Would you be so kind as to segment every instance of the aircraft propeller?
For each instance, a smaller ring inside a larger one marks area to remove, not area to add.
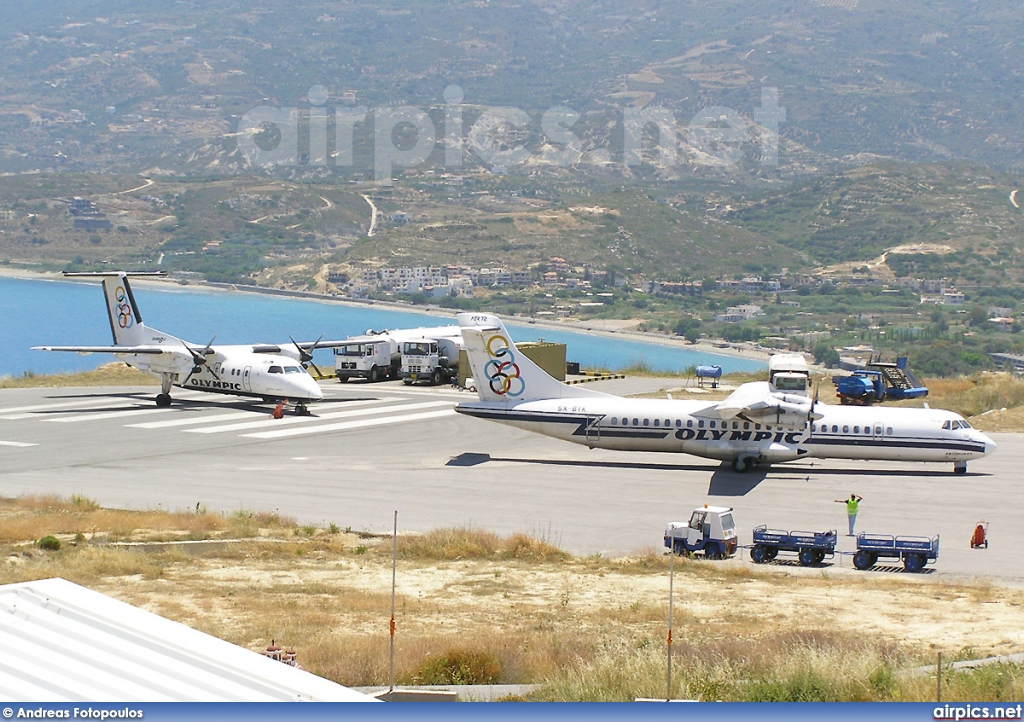
[[[203,366],[207,366],[214,378],[220,381],[220,377],[212,367],[208,366],[208,360],[206,357],[212,353],[212,345],[216,337],[215,335],[202,350],[197,351],[186,343],[183,344],[192,356],[194,365],[183,383],[187,383],[188,380],[193,374],[201,372]]]
[[[323,374],[313,361],[313,351],[315,351],[323,337],[322,333],[319,338],[310,346],[308,350],[304,349],[290,336],[288,337],[299,352],[299,359],[303,368],[307,368],[307,364],[311,365],[321,379],[324,378]]]
[[[818,393],[820,389],[820,383],[815,386],[814,396],[809,407],[806,421],[808,429],[813,428],[811,422],[816,418],[820,418],[820,415],[816,417],[814,415],[814,408],[818,401]]]

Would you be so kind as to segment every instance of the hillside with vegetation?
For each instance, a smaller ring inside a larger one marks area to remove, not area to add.
[[[895,276],[946,274],[960,282],[991,282],[1019,280],[1024,232],[1024,212],[1009,199],[1019,180],[1012,175],[969,164],[912,164],[883,161],[795,184],[783,190],[771,190],[754,197],[740,199],[726,218],[745,229],[778,239],[780,243],[804,254],[813,263],[823,265],[876,261],[881,255]]]
[[[1024,74],[1019,63],[1024,21],[1015,3],[1003,0],[982,4],[916,0],[895,5],[877,0],[788,0],[655,3],[650,0],[600,0],[583,6],[558,0],[522,2],[457,0],[440,6],[407,0],[288,3],[280,0],[173,3],[59,0],[45,5],[26,3],[7,7],[0,37],[0,131],[6,170],[163,170],[189,174],[245,172],[234,135],[239,117],[255,107],[309,107],[308,89],[323,86],[327,107],[358,104],[367,108],[440,106],[446,86],[459,85],[467,109],[504,106],[535,113],[563,105],[582,115],[574,128],[584,151],[602,148],[621,161],[623,110],[658,106],[670,110],[684,127],[709,109],[730,109],[746,122],[758,121],[762,88],[776,88],[785,114],[779,129],[784,142],[778,170],[747,156],[741,170],[754,175],[813,172],[865,153],[928,161],[964,158],[1009,170],[1024,167],[1024,133],[1018,121],[1024,111]],[[647,165],[635,174],[650,178],[715,171],[695,152],[683,168]],[[327,163],[331,172],[365,174],[365,163]],[[325,168],[298,163],[281,171],[321,174]],[[535,124],[526,135],[533,150],[545,144]],[[620,176],[622,167],[614,162],[607,174]]]
[[[288,3],[278,0],[162,4],[58,1],[7,7],[0,35],[0,264],[29,269],[162,268],[193,278],[396,299],[391,289],[362,288],[352,282],[400,266],[506,268],[527,273],[534,287],[479,287],[442,305],[587,319],[638,317],[647,329],[812,348],[865,342],[897,353],[910,343],[949,370],[985,367],[991,352],[1021,352],[1022,235],[1017,175],[1024,166],[1024,72],[1021,68],[1024,17],[1006,0],[981,5],[919,0],[893,5],[874,0],[789,0],[656,3],[651,0],[602,0],[582,6],[557,0],[421,3],[406,0]],[[945,289],[959,306],[935,309],[922,303]],[[769,289],[735,290],[744,277],[771,281]],[[732,308],[763,312],[738,323],[723,320]],[[546,271],[567,268],[553,285],[542,285]],[[664,283],[698,283],[681,296]],[[399,299],[426,303],[426,294],[412,292]]]

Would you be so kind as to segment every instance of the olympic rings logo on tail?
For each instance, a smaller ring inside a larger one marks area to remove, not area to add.
[[[487,377],[491,391],[499,396],[518,397],[525,391],[525,383],[520,376],[520,370],[517,364],[508,339],[500,335],[494,335],[489,338],[485,345],[488,355],[492,358],[484,365],[484,372]]]
[[[114,293],[116,302],[115,311],[120,328],[126,329],[132,326],[134,322],[134,315],[125,290],[123,286],[118,286]]]

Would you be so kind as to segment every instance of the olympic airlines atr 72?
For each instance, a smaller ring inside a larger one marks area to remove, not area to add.
[[[68,277],[101,278],[114,346],[35,346],[34,350],[92,353],[110,353],[128,365],[158,375],[161,380],[161,391],[156,397],[157,406],[170,406],[172,386],[207,392],[257,398],[274,403],[283,401],[295,405],[298,414],[305,413],[307,404],[321,400],[324,394],[316,382],[301,365],[311,361],[314,348],[336,345],[340,342],[320,342],[286,345],[257,344],[249,345],[196,345],[144,325],[126,273],[119,271],[104,273],[64,273]],[[135,276],[160,276],[164,273],[139,273]]]
[[[800,395],[778,392],[767,381],[743,384],[721,402],[623,398],[557,381],[518,351],[500,319],[490,314],[462,313],[458,317],[480,401],[457,404],[458,412],[595,448],[619,450],[677,452],[730,462],[736,471],[747,471],[757,464],[771,464],[805,458],[823,458],[952,463],[955,473],[966,474],[968,461],[985,456],[995,448],[994,442],[955,413],[936,409],[862,407],[827,405]]]

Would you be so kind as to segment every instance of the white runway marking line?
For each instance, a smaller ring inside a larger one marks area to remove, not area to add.
[[[125,425],[129,428],[144,428],[148,429],[169,428],[183,426],[235,420],[248,419],[252,423],[263,423],[268,422],[269,411],[246,411],[210,416],[196,416],[183,419],[176,419],[167,421],[139,423]],[[320,416],[293,417],[288,416],[279,420],[273,420],[277,423],[293,423],[297,421],[308,421],[324,417]],[[376,399],[362,399],[345,403],[346,407],[357,406],[381,402]]]
[[[52,423],[69,423],[99,420],[157,413],[166,413],[174,410],[173,409],[162,407],[155,408],[141,405],[131,409],[115,411],[69,415],[58,418],[49,418],[45,420]]]
[[[80,409],[90,407],[98,407],[109,406],[120,402],[124,403],[128,402],[143,403],[142,399],[112,395],[107,397],[76,401],[72,400],[56,403],[50,403],[0,409],[0,420],[19,420],[41,417],[37,412],[48,411]],[[175,395],[176,400],[183,397],[189,400],[205,398],[209,400],[209,394],[195,393],[187,393],[180,395]]]
[[[436,411],[387,417],[345,422],[307,427],[287,429],[247,434],[242,435],[250,438],[273,439],[297,435],[336,431],[402,423],[442,417],[456,414],[454,409],[450,408]]]
[[[182,419],[176,419],[167,421],[151,422],[147,422],[135,424],[125,424],[126,428],[140,428],[149,429],[168,428],[182,426],[225,421],[249,418],[250,419],[259,412],[253,411],[245,411],[211,416],[194,416]]]
[[[282,425],[303,424],[333,419],[375,414],[440,406],[450,406],[450,402],[444,401],[436,401],[410,404],[401,404],[389,406],[374,406],[370,408],[348,411],[333,412],[316,416],[306,416],[286,417],[282,419],[269,419],[207,428],[189,429],[183,430],[188,433],[208,434],[268,427],[278,427]],[[379,400],[367,400],[358,402],[349,402],[349,405],[360,404],[379,403]]]
[[[61,403],[39,404],[38,405],[0,409],[0,419],[7,420],[17,420],[38,417],[35,412],[66,409],[78,409],[84,407],[95,406],[100,407],[110,405],[118,399],[114,397],[103,399],[94,399],[86,401],[72,401]]]
[[[0,441],[0,446],[4,446],[21,448],[37,446],[40,444],[34,443],[21,442],[5,441]]]

